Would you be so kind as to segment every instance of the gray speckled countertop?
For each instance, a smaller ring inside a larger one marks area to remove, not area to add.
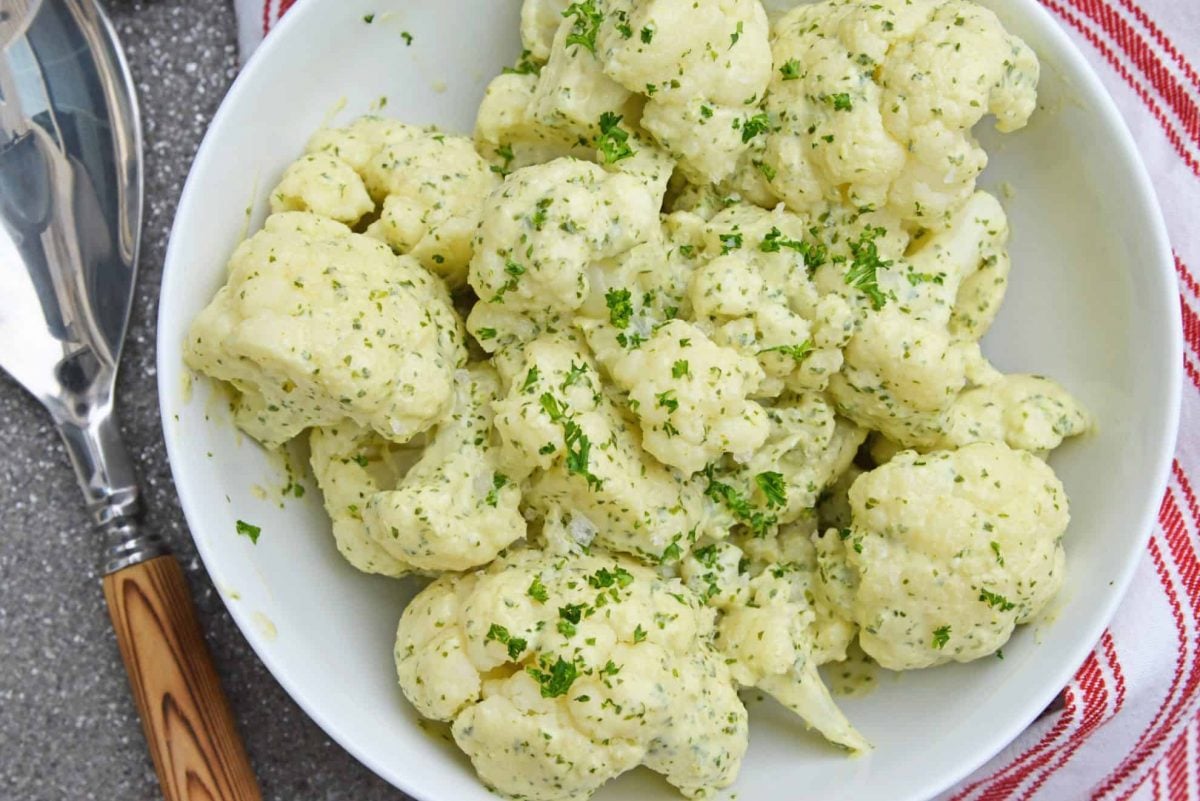
[[[78,489],[58,439],[40,407],[0,373],[0,798],[14,801],[151,800],[161,798],[132,703],[103,600],[96,563],[101,546],[89,536]],[[123,39],[140,93],[145,133],[146,203],[140,281],[118,389],[123,431],[142,478],[148,524],[161,532],[179,556],[189,577],[200,618],[266,798],[279,801],[406,799],[332,742],[289,698],[257,659],[228,615],[198,559],[179,510],[162,440],[155,381],[153,322],[168,232],[187,170],[209,120],[234,77],[237,64],[234,15],[229,0],[108,0],[106,4]]]

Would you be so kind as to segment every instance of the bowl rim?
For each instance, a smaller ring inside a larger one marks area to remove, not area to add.
[[[935,796],[957,785],[1014,741],[1066,685],[1102,636],[1124,598],[1156,524],[1159,506],[1175,455],[1182,400],[1183,335],[1173,257],[1166,224],[1151,178],[1128,126],[1098,74],[1058,21],[1036,0],[1004,0],[1043,31],[1083,83],[1074,87],[1094,103],[1094,111],[1106,120],[1116,134],[1113,143],[1131,163],[1136,182],[1129,187],[1139,207],[1146,209],[1151,224],[1144,245],[1159,282],[1160,303],[1167,313],[1162,319],[1169,332],[1164,387],[1165,419],[1154,450],[1153,492],[1141,500],[1139,545],[1121,569],[1078,645],[1063,655],[1059,669],[1038,685],[1027,715],[1015,717],[1008,726],[995,729],[987,747],[976,749],[975,758],[929,777],[927,794],[898,798],[894,801],[917,801]],[[176,209],[164,261],[156,326],[156,362],[160,417],[173,480],[178,472],[176,465],[188,457],[185,446],[167,423],[173,412],[166,407],[184,368],[179,355],[164,347],[163,332],[169,329],[163,299],[175,292],[176,276],[184,271],[185,255],[180,251],[178,234],[200,201],[196,195],[197,174],[213,168],[216,133],[253,82],[254,73],[279,50],[291,46],[291,31],[302,27],[320,2],[299,3],[284,16],[241,68],[212,119],[193,160]],[[416,799],[432,799],[417,773],[397,771],[360,747],[352,731],[321,711],[320,705],[301,690],[283,658],[276,656],[258,629],[251,611],[220,594],[223,604],[256,655],[289,696],[323,731],[369,770]],[[176,490],[190,533],[199,518],[194,499],[176,480]],[[207,572],[217,561],[206,538],[191,536]]]

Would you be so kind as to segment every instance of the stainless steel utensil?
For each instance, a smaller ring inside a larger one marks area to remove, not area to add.
[[[134,290],[142,208],[141,140],[135,91],[115,34],[94,0],[0,0],[0,366],[39,399],[54,419],[78,477],[94,525],[103,542],[104,590],[162,789],[168,799],[256,800],[261,797],[201,634],[182,572],[160,538],[138,526],[138,484],[114,417],[114,384]]]

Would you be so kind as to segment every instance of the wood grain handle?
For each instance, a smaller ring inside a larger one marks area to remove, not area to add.
[[[103,577],[105,596],[160,784],[167,801],[261,801],[261,795],[197,621],[188,588],[180,566],[173,556],[161,556]]]

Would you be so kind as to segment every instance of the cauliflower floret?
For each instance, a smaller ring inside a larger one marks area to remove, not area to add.
[[[818,270],[817,283],[830,290],[860,292],[871,302],[856,333],[844,350],[843,370],[830,379],[829,390],[841,414],[905,447],[931,447],[939,438],[947,411],[967,384],[979,353],[974,339],[957,337],[950,324],[964,280],[1003,255],[1008,235],[1007,218],[995,198],[980,191],[959,211],[951,228],[916,242],[915,251],[905,259],[884,260],[866,233],[856,244],[849,269],[831,263]]]
[[[691,0],[610,0],[598,32],[596,49],[606,73],[627,89],[648,96],[641,118],[641,125],[680,162],[681,168],[698,183],[715,183],[730,174],[751,141],[765,131],[764,118],[758,108],[770,80],[771,64],[766,13],[758,0],[724,0],[718,3],[696,3]]]
[[[375,117],[364,117],[344,128],[320,130],[309,142],[309,153],[320,160],[304,168],[303,177],[312,179],[312,192],[334,193],[350,169],[358,175],[373,201],[382,205],[379,218],[368,227],[366,233],[419,260],[425,268],[457,287],[464,283],[474,231],[479,221],[483,200],[499,182],[468,138],[443,134],[434,129],[417,127]],[[312,198],[304,196],[313,211],[320,212],[331,205],[312,206]],[[326,162],[336,162],[335,171]],[[288,176],[278,192],[288,185]]]
[[[521,475],[509,475],[499,459],[499,449],[490,445],[494,403],[499,389],[498,377],[490,366],[477,365],[456,375],[458,397],[453,413],[436,428],[420,458],[394,489],[380,491],[370,498],[362,517],[374,540],[395,557],[423,570],[463,570],[490,562],[503,549],[526,534],[526,523],[519,511]]]
[[[970,132],[985,114],[995,114],[998,129],[1005,132],[1023,127],[1034,109],[1039,69],[1035,54],[1020,39],[1007,33],[993,12],[967,0],[862,0],[798,5],[776,23],[773,40],[774,72],[766,108],[773,124],[763,161],[771,168],[770,186],[794,211],[807,211],[823,199],[893,210],[914,228],[940,229],[970,196],[988,158]]]
[[[812,641],[815,616],[805,596],[805,581],[799,567],[791,564],[772,564],[750,581],[746,603],[726,609],[718,625],[717,647],[725,656],[735,680],[745,686],[755,686],[772,695],[830,741],[853,751],[869,751],[870,745],[839,710],[817,671],[818,663]],[[843,643],[841,658],[845,657]]]
[[[550,57],[550,49],[556,33],[561,25],[564,11],[572,0],[525,0],[521,9],[521,35],[523,47],[529,57],[545,63]]]
[[[270,206],[272,214],[289,211],[306,211],[351,225],[375,210],[375,206],[360,176],[346,163],[332,154],[322,152],[304,155],[287,168],[280,182],[270,195]]]
[[[768,422],[762,407],[748,399],[763,376],[757,363],[728,348],[719,347],[693,325],[676,319],[656,329],[645,343],[604,363],[615,384],[628,393],[628,403],[641,424],[643,447],[662,462],[690,475],[726,452],[746,457],[761,446],[768,435]],[[586,331],[596,326],[583,320]]]
[[[422,715],[452,722],[452,735],[487,784],[508,795],[536,800],[586,799],[606,781],[643,763],[691,797],[731,784],[747,745],[747,717],[725,663],[713,648],[713,616],[678,580],[665,580],[644,566],[597,552],[567,560],[532,550],[511,554],[476,573],[439,579],[420,593],[405,610],[398,627],[395,654],[401,689]]]
[[[524,347],[524,364],[514,377],[507,396],[496,404],[496,424],[505,452],[505,462],[534,472],[526,503],[543,521],[544,533],[557,550],[574,551],[591,543],[654,560],[701,525],[705,516],[700,493],[694,483],[674,474],[643,452],[637,427],[623,418],[605,390],[586,348],[566,335],[543,336]]]
[[[310,433],[311,468],[324,497],[324,507],[332,522],[332,530],[338,550],[351,565],[364,572],[399,577],[413,571],[408,563],[393,556],[372,537],[364,522],[362,513],[373,496],[383,488],[394,487],[421,452],[414,442],[397,445],[354,423],[346,421],[334,426],[313,428]]]
[[[808,392],[786,397],[767,409],[771,432],[764,446],[747,461],[743,470],[748,485],[750,476],[779,475],[779,498],[774,499],[775,513],[780,523],[789,523],[812,513],[823,490],[848,469],[859,447],[866,439],[867,431],[837,415],[826,397],[822,393]],[[763,485],[771,483],[760,479],[755,481],[761,491]]]
[[[592,51],[581,45],[569,43],[578,25],[578,17],[560,17],[560,23],[552,43],[547,62],[540,71],[528,111],[533,119],[547,126],[576,133],[589,133],[605,113],[626,114],[632,111],[626,105],[633,97],[630,91],[605,74],[600,61]]]
[[[504,175],[521,168],[568,156],[585,160],[592,158],[595,152],[590,139],[572,131],[547,125],[532,117],[531,106],[538,76],[532,74],[505,73],[498,76],[489,84],[477,113],[474,136],[479,151],[491,160],[494,171]]]
[[[957,448],[976,441],[1003,442],[1013,448],[1036,452],[1054,450],[1066,438],[1086,433],[1091,425],[1090,415],[1065,389],[1052,380],[1040,376],[1016,374],[1004,376],[996,382],[968,390],[958,397],[947,413],[939,448]]]
[[[851,546],[844,549],[845,563],[854,576],[833,591],[851,592],[853,615],[863,650],[885,668],[901,670],[926,667],[952,661],[966,662],[991,653],[1008,641],[1016,625],[1029,622],[1047,606],[1063,581],[1064,553],[1061,540],[1069,521],[1067,498],[1060,482],[1049,466],[1028,452],[1014,450],[1001,443],[975,443],[954,451],[939,451],[922,455],[907,450],[886,464],[857,478],[849,493],[853,524],[847,533],[826,532],[825,541],[844,537]]]
[[[759,538],[772,538],[780,525],[811,519],[822,491],[847,469],[868,433],[845,419],[837,417],[827,399],[817,392],[786,396],[765,409],[771,428],[766,443],[742,462],[727,460],[710,465],[702,476],[707,482],[705,493],[714,504],[708,523],[715,530],[735,530]]]
[[[465,360],[461,327],[444,287],[409,256],[395,256],[387,246],[331,220],[299,211],[269,216],[261,231],[237,247],[229,263],[229,281],[195,320],[185,343],[185,361],[194,369],[231,384],[243,394],[234,420],[242,429],[269,447],[277,446],[312,426],[336,424],[347,418],[372,429],[388,440],[403,442],[437,422],[452,406],[454,370]]]
[[[824,389],[843,364],[842,350],[853,332],[854,313],[848,301],[836,293],[821,294],[809,276],[829,258],[825,247],[805,220],[780,208],[770,211],[738,203],[713,216],[704,231],[704,255],[710,259],[695,270],[688,290],[695,316],[706,321],[716,342],[732,346],[758,361],[766,376],[757,393],[761,397],[776,397],[785,390]]]
[[[659,234],[658,210],[662,199],[651,194],[637,176],[621,173],[612,174],[591,163],[565,158],[513,172],[489,198],[476,238],[468,281],[481,299],[470,315],[468,327],[488,352],[515,339],[527,339],[541,327],[575,311],[590,294],[588,271],[591,262],[614,257]]]

